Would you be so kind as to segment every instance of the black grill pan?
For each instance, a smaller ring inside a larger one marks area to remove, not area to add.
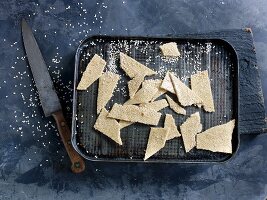
[[[85,39],[79,47],[76,57],[75,80],[75,88],[79,81],[83,72],[93,55],[97,54],[104,58],[107,62],[106,71],[111,71],[120,74],[121,78],[112,98],[106,107],[109,110],[115,102],[122,103],[128,99],[127,81],[130,80],[119,66],[119,51],[123,52],[127,54],[158,72],[158,76],[146,78],[163,78],[167,70],[170,70],[178,76],[188,85],[191,74],[199,70],[208,70],[215,104],[216,113],[207,113],[200,109],[193,107],[186,107],[187,116],[177,115],[168,107],[160,112],[174,115],[177,126],[181,125],[190,114],[199,111],[204,130],[217,125],[228,122],[229,120],[238,118],[238,65],[236,52],[229,43],[220,39],[192,39],[168,38],[121,37],[96,36]],[[121,130],[121,137],[123,142],[123,146],[119,146],[105,136],[93,129],[93,126],[97,117],[96,112],[96,104],[98,83],[97,81],[86,91],[74,91],[73,108],[73,124],[74,146],[86,159],[93,160],[120,161],[142,161],[144,156],[150,128],[149,126],[135,123],[135,124]],[[150,158],[147,162],[218,162],[228,160],[232,155],[221,153],[215,153],[203,150],[192,149],[189,153],[185,153],[183,145],[182,137],[167,141],[164,148]],[[181,58],[177,60],[173,59],[167,59],[161,56],[158,45],[172,41],[176,42],[181,53]],[[235,128],[232,143],[234,153],[237,150],[239,142],[238,128]],[[158,125],[163,126],[163,118]]]

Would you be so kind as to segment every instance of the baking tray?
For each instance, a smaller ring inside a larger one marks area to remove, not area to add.
[[[185,84],[189,85],[190,75],[200,70],[208,70],[211,82],[211,85],[215,106],[216,113],[208,113],[195,107],[186,107],[187,115],[185,116],[175,114],[170,108],[165,108],[160,112],[172,114],[178,127],[184,122],[189,115],[197,111],[200,112],[201,120],[204,130],[214,126],[228,122],[232,119],[236,119],[237,124],[234,130],[232,143],[233,149],[233,154],[218,153],[202,150],[193,149],[189,152],[185,153],[181,137],[167,141],[165,147],[145,162],[220,162],[228,160],[237,150],[239,145],[238,122],[238,98],[239,94],[238,81],[238,64],[236,52],[232,46],[226,41],[219,39],[196,39],[192,38],[188,39],[175,38],[122,37],[94,36],[86,39],[82,42],[77,51],[75,69],[74,86],[75,89],[80,79],[82,74],[90,60],[96,53],[106,60],[107,65],[105,70],[114,72],[122,76],[112,98],[109,102],[106,107],[109,111],[115,102],[122,103],[128,99],[127,81],[130,80],[119,66],[119,52],[123,52],[158,72],[157,76],[146,78],[163,78],[167,70],[170,70],[180,77]],[[92,128],[97,118],[96,111],[96,102],[97,98],[98,80],[86,91],[77,91],[74,89],[73,104],[73,117],[72,126],[73,138],[72,142],[77,151],[86,159],[94,161],[127,161],[136,162],[143,161],[147,142],[149,134],[150,126],[137,123],[121,130],[122,146],[118,145],[107,137]],[[176,42],[181,53],[181,59],[170,59],[162,57],[159,49],[159,45],[167,42]],[[163,127],[164,116],[160,121],[158,126]]]

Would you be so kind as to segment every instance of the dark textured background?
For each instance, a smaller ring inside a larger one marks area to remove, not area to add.
[[[143,35],[168,34],[238,28],[251,27],[253,31],[258,61],[260,67],[265,97],[267,98],[267,20],[267,1],[263,0],[230,0],[226,1],[196,0],[178,1],[174,0],[156,1],[81,1],[77,2],[54,0],[24,1],[8,0],[1,0],[0,5],[0,113],[0,199],[144,199],[265,199],[267,191],[267,162],[266,147],[267,139],[265,135],[253,136],[242,136],[240,149],[236,157],[227,163],[221,164],[207,164],[203,165],[102,163],[88,162],[86,173],[77,175],[70,173],[68,159],[55,129],[54,122],[51,118],[45,119],[38,104],[38,100],[24,56],[20,30],[20,21],[23,16],[32,27],[58,91],[69,118],[71,114],[71,102],[74,61],[74,54],[80,40],[92,34]]]

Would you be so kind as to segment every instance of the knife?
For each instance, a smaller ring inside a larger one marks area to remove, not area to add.
[[[55,90],[50,76],[46,65],[42,56],[41,52],[35,39],[31,29],[24,18],[22,21],[22,36],[25,50],[28,60],[33,76],[36,87],[38,91],[39,97],[44,113],[46,117],[53,116],[56,122],[59,133],[72,164],[71,169],[74,173],[79,173],[85,170],[85,164],[83,159],[75,150],[71,144],[71,132],[64,117],[59,99]]]

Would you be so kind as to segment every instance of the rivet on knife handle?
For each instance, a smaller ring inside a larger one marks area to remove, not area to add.
[[[85,164],[83,159],[75,150],[71,144],[71,133],[69,128],[64,117],[62,110],[61,110],[52,114],[57,124],[58,130],[66,150],[69,156],[72,163],[72,164],[71,168],[74,173],[79,173],[85,170]]]

